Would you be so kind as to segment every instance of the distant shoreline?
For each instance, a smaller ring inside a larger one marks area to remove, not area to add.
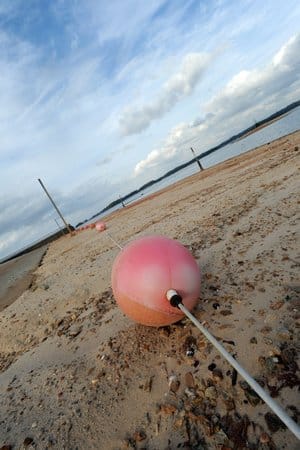
[[[71,226],[73,230],[91,221],[100,215],[102,215],[107,212],[115,206],[125,204],[127,207],[140,199],[133,200],[128,202],[127,200],[151,186],[156,184],[172,175],[204,158],[229,144],[239,141],[281,119],[291,111],[300,106],[300,100],[288,105],[275,113],[260,121],[256,122],[256,124],[243,130],[225,141],[193,158],[186,163],[180,165],[169,171],[160,177],[154,180],[148,182],[139,188],[112,202],[107,206],[89,218],[77,224],[75,228]],[[0,265],[7,262],[41,247],[41,246],[51,242],[59,238],[64,233],[68,233],[68,229],[62,229],[31,245],[5,257],[0,261]],[[273,143],[278,139],[274,139]],[[144,198],[148,197],[147,194]],[[248,151],[256,149],[254,148]]]
[[[61,236],[69,233],[69,230],[65,227],[60,230],[40,239],[40,240],[33,243],[27,247],[20,249],[12,254],[8,255],[1,260],[0,261],[0,267],[1,269],[1,265],[11,260],[13,260],[21,256],[34,251],[34,250],[38,249],[42,246],[46,245],[57,239]],[[73,225],[68,225],[70,226],[73,231],[74,229]]]
[[[234,142],[237,142],[264,128],[277,121],[282,119],[284,117],[289,114],[290,111],[288,111],[262,124],[256,126],[255,128],[244,134],[239,138]]]
[[[300,106],[300,100],[292,103],[263,119],[257,122],[253,125],[232,136],[219,144],[203,152],[185,163],[175,167],[160,177],[146,183],[139,188],[115,200],[100,211],[84,221],[78,223],[75,227],[76,228],[83,225],[109,210],[115,206],[120,205],[128,199],[141,192],[150,186],[154,185],[194,163],[202,159],[224,147],[240,140],[266,127],[277,120],[279,120],[291,111]]]

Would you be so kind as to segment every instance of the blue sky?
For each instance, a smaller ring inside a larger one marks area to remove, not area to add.
[[[125,194],[190,158],[189,142],[199,153],[227,137],[293,101],[300,99],[300,1],[216,0],[147,0],[113,0],[109,2],[98,0],[0,0],[0,159],[1,163],[0,192],[0,258],[55,229],[57,217],[37,182],[41,177],[70,223],[75,224],[97,212],[121,194]]]

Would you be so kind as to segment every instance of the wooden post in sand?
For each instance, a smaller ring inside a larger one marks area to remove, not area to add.
[[[119,198],[121,202],[123,207],[125,207],[124,201],[121,199],[121,195],[119,193]]]
[[[38,181],[48,197],[51,202],[62,220],[64,223],[70,234],[71,235],[72,235],[72,231],[69,225],[64,218],[62,214],[58,208],[54,201],[48,192],[46,188],[41,180],[42,179],[38,179]]]
[[[204,170],[204,169],[201,163],[198,158],[196,160],[198,164],[199,168],[200,171]],[[190,148],[194,156],[196,157],[194,149],[192,147]]]
[[[56,219],[54,217],[54,221],[55,221],[59,231],[62,233],[63,236],[65,233],[64,229],[62,228],[61,227]]]

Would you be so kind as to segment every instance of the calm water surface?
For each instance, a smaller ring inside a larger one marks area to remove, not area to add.
[[[204,158],[200,158],[204,168],[208,168],[228,159],[241,154],[296,131],[300,129],[300,107],[298,107],[288,113],[280,119],[275,121],[269,125],[256,132],[225,146]],[[193,174],[199,171],[198,163],[195,163],[166,178],[144,190],[144,191],[132,196],[126,200],[125,204],[129,204],[136,200],[144,197],[145,196],[158,191],[164,187],[168,186]],[[100,215],[93,219],[93,221],[108,213],[118,209],[123,206],[117,205],[105,213]]]
[[[248,136],[233,143],[225,146],[204,158],[200,158],[204,168],[207,168],[233,157],[241,154],[262,145],[294,132],[300,129],[300,107],[293,110],[278,120]],[[127,199],[125,204],[129,204],[136,200],[144,197],[191,175],[199,171],[198,163],[195,163],[153,185],[141,192]],[[102,217],[115,210],[122,208],[122,205],[119,204],[104,213],[99,215],[90,221],[88,222],[94,222]],[[38,239],[37,243],[42,239]],[[49,236],[53,234],[52,231]]]
[[[236,156],[284,136],[294,132],[300,129],[300,107],[293,110],[280,119],[275,121],[269,125],[254,133],[240,140],[226,146],[213,153],[202,160],[204,167],[209,167],[232,157]]]

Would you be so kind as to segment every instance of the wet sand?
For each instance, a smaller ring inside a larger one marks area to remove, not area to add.
[[[12,303],[29,287],[33,277],[33,273],[36,269],[46,251],[48,246],[47,245],[26,254],[4,263],[0,264],[0,312]]]
[[[277,449],[296,450],[298,442],[223,359],[187,320],[159,329],[133,324],[117,307],[112,294],[110,278],[112,264],[119,250],[106,235],[89,229],[71,237],[63,237],[50,245],[41,265],[35,272],[31,287],[0,313],[0,445],[11,445],[13,449],[26,448],[49,449],[101,449],[105,450],[130,449]],[[261,383],[295,420],[299,417],[298,387],[299,383],[299,235],[298,211],[300,131],[192,176],[108,216],[106,220],[109,234],[122,245],[140,236],[162,234],[178,240],[190,250],[201,267],[202,274],[201,295],[194,313],[247,370]]]

